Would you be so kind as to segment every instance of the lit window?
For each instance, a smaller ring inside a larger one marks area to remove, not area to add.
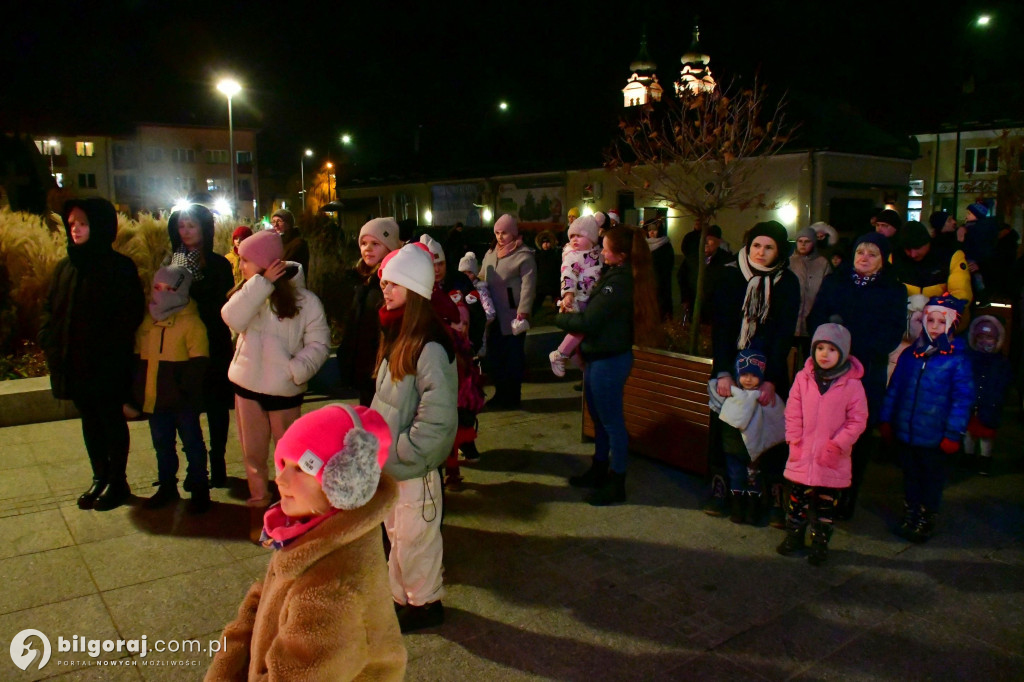
[[[76,141],[76,155],[79,157],[94,157],[94,143],[90,141]]]
[[[36,140],[35,143],[41,154],[48,155],[61,155],[61,144],[59,140],[53,139],[47,139],[45,140]]]

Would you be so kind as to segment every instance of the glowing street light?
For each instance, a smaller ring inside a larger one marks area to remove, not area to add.
[[[313,150],[307,148],[301,158],[300,156],[300,195],[303,205],[303,210],[305,210],[305,198],[304,169],[304,161],[306,157],[313,157]]]
[[[351,144],[352,140],[352,136],[350,134],[346,133],[341,135],[341,140],[342,144],[347,145]]]
[[[502,112],[507,111],[509,106],[507,102],[505,101],[500,101],[498,105],[499,110],[504,111]]]
[[[991,15],[980,15],[976,21],[976,25],[980,27],[986,27],[990,24],[991,20]]]
[[[332,162],[328,161],[325,165],[327,170],[328,190],[328,197],[327,195],[328,202],[332,201],[332,182],[333,173],[330,172],[334,167]]]
[[[237,95],[242,89],[239,83],[233,79],[227,78],[220,80],[217,84],[217,89],[227,97],[228,105],[229,137],[229,148],[231,176],[231,187],[230,198],[232,209],[235,205],[237,184],[235,156],[233,138],[233,121],[232,100],[233,96]]]

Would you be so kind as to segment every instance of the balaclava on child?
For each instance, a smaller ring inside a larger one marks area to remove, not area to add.
[[[154,320],[162,321],[186,307],[190,300],[189,291],[193,278],[188,269],[183,266],[170,265],[160,268],[154,275],[154,285],[159,283],[169,285],[172,289],[159,291],[154,288],[151,293],[151,299],[149,305],[149,311]]]

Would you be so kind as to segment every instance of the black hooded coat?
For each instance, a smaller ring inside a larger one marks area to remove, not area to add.
[[[56,398],[76,400],[100,399],[126,401],[130,396],[133,368],[134,335],[145,314],[145,297],[135,264],[131,259],[114,251],[112,246],[117,230],[117,215],[113,206],[105,199],[92,198],[66,201],[62,214],[67,237],[68,257],[59,262],[55,269],[43,311],[43,318],[38,340],[47,358],[53,394]],[[75,245],[71,237],[69,215],[74,208],[80,208],[89,219],[89,238],[83,245]]]

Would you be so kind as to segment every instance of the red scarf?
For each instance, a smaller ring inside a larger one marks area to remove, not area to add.
[[[277,549],[282,549],[293,541],[335,514],[340,510],[332,508],[323,514],[309,518],[301,519],[290,517],[285,514],[279,502],[269,508],[265,514],[264,521],[264,528],[261,539],[261,544],[265,547]]]
[[[387,332],[393,329],[397,330],[400,326],[404,315],[404,306],[391,310],[384,306],[379,309],[379,318],[382,329]]]

